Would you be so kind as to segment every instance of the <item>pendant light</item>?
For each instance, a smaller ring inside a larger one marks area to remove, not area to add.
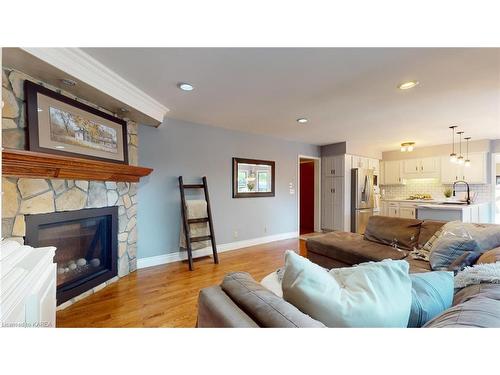
[[[455,130],[457,127],[458,126],[451,126],[449,127],[452,131],[452,152],[450,155],[450,162],[454,162],[453,163],[457,162],[457,156],[455,152],[454,144],[454,140]]]
[[[469,153],[469,142],[471,138],[472,137],[465,137],[464,140],[466,140],[466,158],[464,162],[464,166],[466,167],[470,167],[471,165],[471,164],[468,153]]]
[[[457,158],[457,163],[462,165],[463,163],[464,165],[464,159],[462,153],[461,146],[462,136],[464,132],[462,131],[456,133],[459,135],[459,156]]]

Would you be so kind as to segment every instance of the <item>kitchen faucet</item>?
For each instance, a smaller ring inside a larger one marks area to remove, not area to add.
[[[453,183],[453,194],[454,198],[456,195],[456,184],[458,183],[462,183],[466,185],[467,189],[467,197],[466,199],[467,205],[470,205],[470,189],[469,185],[466,181],[462,180],[458,180]]]

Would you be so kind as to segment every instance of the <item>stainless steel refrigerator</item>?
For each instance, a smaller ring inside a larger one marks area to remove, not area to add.
[[[373,170],[369,169],[355,168],[351,170],[351,232],[363,234],[370,216],[374,215],[374,177]]]

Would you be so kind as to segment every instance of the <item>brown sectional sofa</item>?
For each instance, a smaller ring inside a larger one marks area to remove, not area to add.
[[[236,272],[226,275],[221,285],[207,288],[201,290],[198,299],[198,314],[197,327],[202,328],[323,328],[326,327],[320,322],[303,313],[294,306],[267,289],[253,279],[248,273]],[[423,328],[454,328],[465,327],[488,328],[500,328],[500,284],[482,284],[465,287],[455,294],[453,306],[425,324]]]
[[[370,218],[364,236],[352,233],[334,232],[307,240],[308,259],[327,268],[344,267],[368,261],[379,261],[389,258],[397,260],[404,259],[410,263],[410,272],[430,272],[429,262],[412,259],[408,254],[414,246],[423,246],[444,223],[442,222],[394,218],[378,216]],[[197,327],[246,328],[268,327],[273,328],[286,328],[295,327],[316,328],[325,327],[322,323],[313,319],[257,282],[248,273],[237,272],[226,275],[221,285],[215,286],[201,290],[198,299],[198,316]],[[425,324],[425,328],[482,327],[500,327],[500,284],[471,285],[456,292],[452,307]],[[494,263],[500,261],[500,247],[484,253],[476,263]],[[391,246],[397,240],[398,250]]]
[[[428,262],[411,258],[408,253],[415,247],[422,247],[445,222],[427,221],[380,216],[372,216],[369,220],[364,235],[347,232],[333,232],[320,236],[311,238],[306,241],[307,257],[312,261],[326,268],[346,267],[369,261],[380,261],[384,259],[407,260],[410,264],[410,272],[420,272],[431,271]]]

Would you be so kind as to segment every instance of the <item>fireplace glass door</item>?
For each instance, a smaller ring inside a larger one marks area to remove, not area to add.
[[[30,245],[36,247],[54,246],[57,248],[54,260],[57,264],[57,274],[58,304],[86,291],[116,275],[116,250],[117,240],[116,207],[109,208],[93,209],[27,216],[27,235],[26,242]]]

